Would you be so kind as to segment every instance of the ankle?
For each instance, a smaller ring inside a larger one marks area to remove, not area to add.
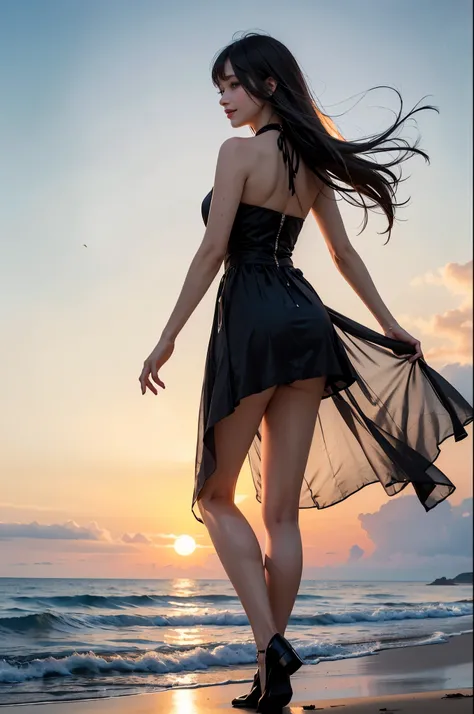
[[[263,656],[263,654],[266,650],[270,641],[274,636],[275,634],[279,634],[276,628],[273,628],[271,631],[267,632],[267,634],[261,638],[256,639],[257,651],[259,653]]]

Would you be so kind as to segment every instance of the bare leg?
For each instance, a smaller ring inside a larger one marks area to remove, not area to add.
[[[242,400],[235,412],[218,423],[214,431],[216,449],[217,469],[204,486],[199,496],[198,506],[216,551],[248,617],[258,649],[264,649],[277,629],[273,617],[267,590],[261,549],[254,532],[247,520],[234,503],[235,487],[244,460],[269,401],[275,391],[274,387]],[[265,674],[260,656],[259,665],[262,682],[265,682]]]
[[[290,522],[277,524],[268,531],[265,552],[265,576],[273,615],[278,632],[284,636],[300,585],[303,562],[301,536],[298,523],[294,521]]]
[[[262,506],[263,518],[266,530],[265,571],[267,586],[273,615],[278,632],[284,635],[300,585],[303,561],[301,537],[298,520],[300,490],[326,378],[321,377],[296,382],[278,387],[267,408],[262,427]]]

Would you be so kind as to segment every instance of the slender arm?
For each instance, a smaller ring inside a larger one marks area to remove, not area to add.
[[[355,249],[352,246],[344,251],[340,256],[333,255],[333,259],[336,266],[345,279],[358,295],[385,331],[398,324],[396,320],[382,299],[362,259]]]
[[[321,180],[321,188],[313,204],[312,211],[334,262],[339,271],[365,304],[385,331],[399,325],[381,298],[364,263],[348,238],[345,228],[337,203],[334,190],[324,185]]]
[[[174,341],[208,290],[219,270],[224,259],[220,254],[210,251],[205,245],[201,245],[194,257],[189,268],[182,288],[176,304],[162,333],[161,337],[167,340]]]
[[[191,264],[176,305],[162,333],[162,338],[173,342],[209,288],[220,268],[226,253],[229,238],[247,174],[245,145],[248,140],[237,137],[232,137],[224,142],[220,148],[216,168],[213,193],[208,220],[203,240]]]

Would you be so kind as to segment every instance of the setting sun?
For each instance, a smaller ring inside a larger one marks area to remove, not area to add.
[[[196,548],[196,543],[193,537],[186,535],[184,535],[177,538],[174,543],[174,548],[177,554],[184,556],[192,554]]]

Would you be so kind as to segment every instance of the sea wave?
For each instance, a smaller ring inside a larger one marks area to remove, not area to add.
[[[216,646],[214,643],[171,652],[149,651],[141,653],[97,654],[93,652],[75,653],[63,657],[50,656],[29,661],[0,660],[0,683],[17,683],[46,678],[80,675],[84,677],[99,675],[103,677],[134,673],[161,675],[191,671],[205,671],[211,668],[248,665],[256,662],[254,643],[221,644]],[[388,648],[440,643],[445,642],[452,636],[441,632],[436,633],[415,643],[411,639],[394,643],[376,641],[341,645],[329,642],[299,643],[293,639],[293,644],[299,655],[309,664],[317,664],[322,661],[337,660],[366,656]]]
[[[64,632],[78,629],[91,628],[125,628],[215,626],[225,627],[248,626],[249,622],[245,613],[236,613],[225,610],[220,612],[207,612],[188,614],[161,615],[115,614],[94,615],[84,614],[61,614],[50,612],[44,612],[13,617],[0,617],[0,630],[21,634],[30,633],[45,633],[55,629]],[[394,603],[388,605],[344,612],[323,612],[315,614],[303,614],[293,615],[290,619],[290,624],[304,626],[324,626],[360,623],[447,618],[454,618],[474,614],[472,601],[458,601],[450,603],[407,603],[401,607]]]
[[[130,595],[112,596],[83,594],[68,596],[18,596],[11,599],[16,602],[28,606],[34,606],[70,608],[90,608],[107,609],[137,607],[151,607],[158,605],[186,602],[207,603],[238,602],[237,595],[217,594],[187,595]],[[298,594],[298,601],[307,601],[325,599],[322,595]]]

